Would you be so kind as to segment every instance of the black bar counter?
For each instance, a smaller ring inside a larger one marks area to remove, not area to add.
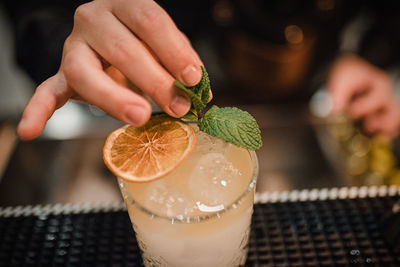
[[[257,193],[250,237],[248,258],[245,266],[400,266],[400,250],[398,246],[399,239],[400,223],[390,221],[394,218],[391,214],[394,205],[400,198],[400,187],[362,187],[321,189],[268,193]],[[139,251],[127,212],[122,202],[101,205],[77,204],[4,207],[0,208],[0,266],[143,266]],[[399,227],[389,227],[394,223]]]

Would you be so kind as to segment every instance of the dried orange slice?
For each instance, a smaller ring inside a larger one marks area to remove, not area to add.
[[[153,117],[143,126],[137,128],[127,125],[112,132],[107,138],[103,148],[103,159],[108,168],[117,176],[123,179],[136,182],[148,182],[162,177],[174,170],[188,156],[195,146],[196,140],[196,136],[192,127],[188,124],[180,120],[164,115],[158,115]]]

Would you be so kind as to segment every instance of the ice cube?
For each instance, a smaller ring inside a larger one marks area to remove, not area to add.
[[[172,217],[184,218],[189,216],[195,210],[197,210],[197,207],[195,203],[186,197],[184,192],[180,192],[175,186],[168,181],[161,179],[154,182],[151,186],[147,187],[147,192],[144,193],[147,197],[147,202],[145,205],[150,211],[160,215]]]
[[[212,211],[212,207],[229,204],[238,197],[236,191],[240,187],[242,174],[223,154],[214,152],[203,155],[199,160],[193,171],[190,175],[188,183],[188,187],[191,195],[195,200],[199,208],[207,206]]]

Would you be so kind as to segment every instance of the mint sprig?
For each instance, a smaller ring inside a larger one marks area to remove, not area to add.
[[[187,87],[177,80],[175,82],[176,87],[177,87],[187,93],[191,99],[192,105],[190,112],[196,115],[206,107],[208,102],[210,91],[210,82],[208,74],[203,66],[202,68],[201,66],[202,72],[202,77],[200,81],[197,85],[191,87]]]
[[[198,84],[192,87],[187,87],[178,81],[175,81],[175,85],[190,96],[192,103],[190,111],[181,119],[198,122],[199,129],[211,135],[238,146],[251,150],[255,150],[261,148],[262,145],[261,132],[255,119],[247,112],[235,107],[225,107],[221,108],[215,105],[205,112],[208,102],[210,90],[210,82],[208,74],[203,66],[202,69],[202,78]]]
[[[218,137],[225,141],[251,150],[255,150],[260,148],[262,144],[261,133],[256,120],[247,112],[234,107],[228,107],[220,108],[214,104],[206,113],[203,118],[198,119],[198,123],[199,129],[213,136]]]
[[[191,121],[198,121],[198,115],[196,110],[194,109],[192,109],[182,117],[181,118],[181,119]]]

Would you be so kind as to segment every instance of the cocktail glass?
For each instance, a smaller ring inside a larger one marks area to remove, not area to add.
[[[196,125],[197,141],[195,148],[184,162],[170,174],[158,180],[146,183],[139,183],[131,182],[118,178],[119,184],[137,239],[145,266],[192,266],[196,267],[225,266],[241,266],[245,264],[248,250],[248,244],[256,183],[258,172],[258,162],[255,152],[240,148],[199,131]]]

